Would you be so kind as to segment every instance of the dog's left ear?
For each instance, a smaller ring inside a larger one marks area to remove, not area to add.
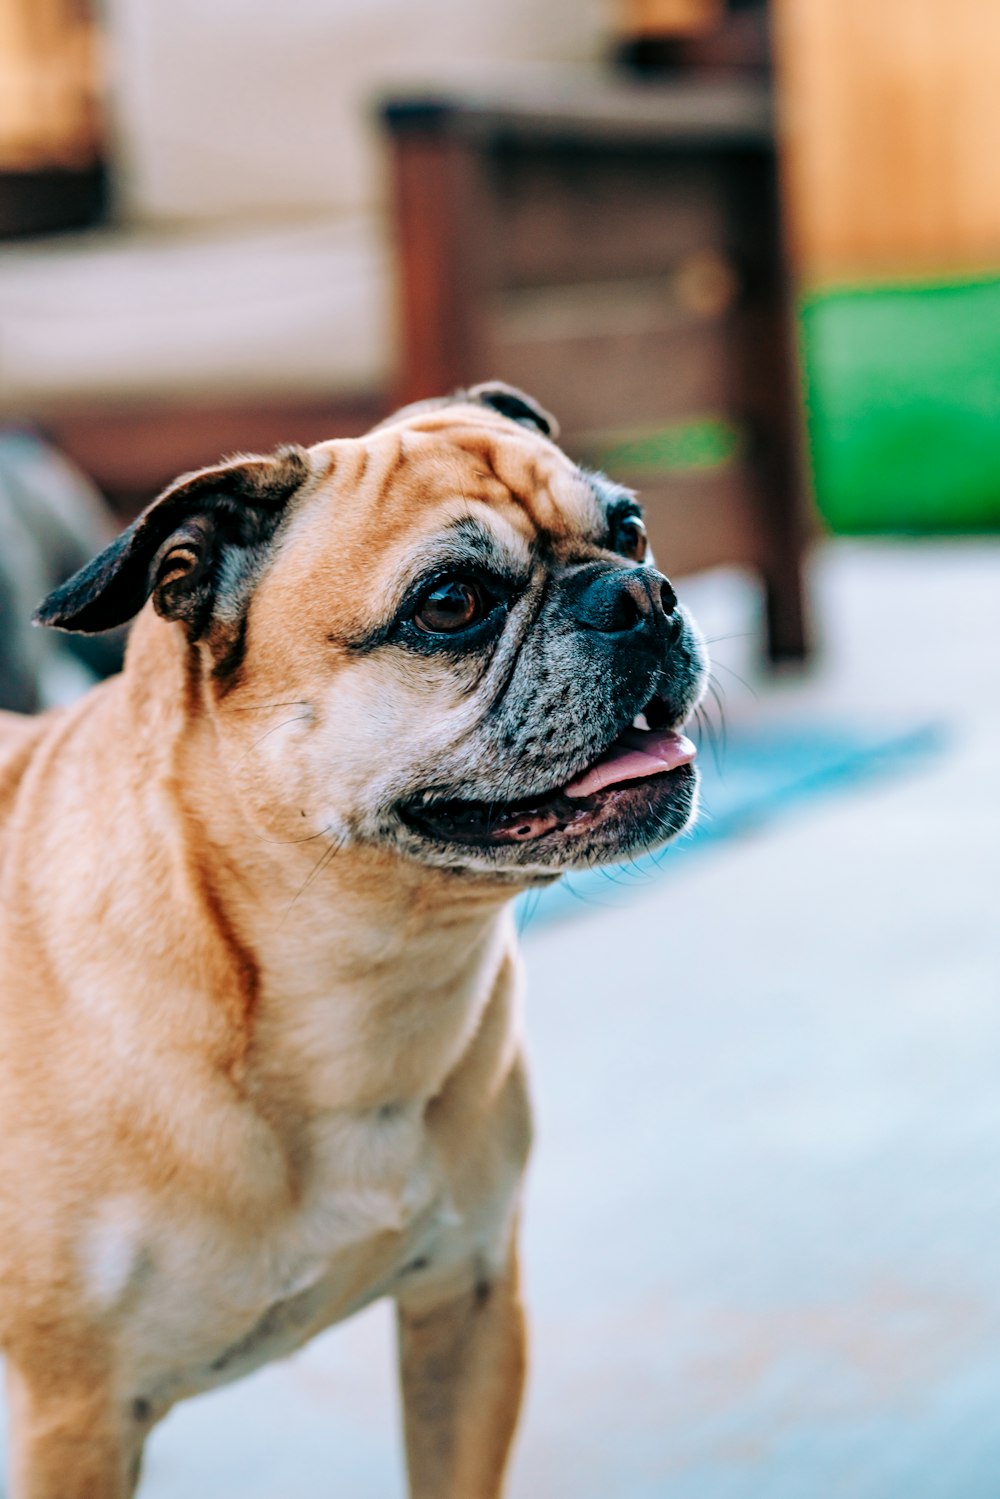
[[[531,427],[554,440],[559,436],[559,424],[555,418],[532,398],[517,388],[500,381],[493,381],[476,385],[467,391],[466,398],[487,406],[504,416],[525,426]]]
[[[114,542],[42,602],[33,617],[36,623],[87,634],[104,631],[129,621],[152,595],[154,607],[162,617],[183,622],[192,641],[204,634],[215,611],[233,615],[237,600],[246,597],[247,582],[277,528],[288,501],[310,474],[307,455],[302,448],[288,447],[269,455],[243,456],[180,478],[167,488]]]

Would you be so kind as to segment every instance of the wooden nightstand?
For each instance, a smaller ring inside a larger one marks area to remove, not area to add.
[[[585,461],[607,462],[615,477],[642,491],[658,561],[667,572],[681,573],[731,562],[758,570],[766,595],[768,654],[773,661],[804,658],[808,650],[801,568],[810,519],[802,477],[800,401],[783,245],[770,85],[758,79],[625,83],[595,70],[563,72],[509,94],[454,90],[390,97],[381,108],[392,149],[403,346],[396,395],[405,402],[494,376],[520,385],[556,411],[568,450]],[[700,461],[697,441],[686,467],[658,463],[685,421],[720,418],[732,424],[729,462]]]

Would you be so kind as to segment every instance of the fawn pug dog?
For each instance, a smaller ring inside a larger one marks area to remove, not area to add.
[[[0,1345],[7,1357],[13,1499],[123,1499],[136,1490],[145,1436],[176,1401],[247,1373],[382,1295],[396,1299],[410,1492],[417,1499],[484,1499],[498,1495],[521,1394],[525,1354],[516,1251],[517,1196],[530,1139],[510,898],[518,890],[664,843],[688,824],[696,801],[694,750],[679,731],[701,694],[705,667],[699,635],[648,554],[639,508],[627,490],[575,466],[556,445],[554,421],[523,394],[498,383],[404,410],[364,437],[233,460],[176,481],[108,548],[40,606],[40,623],[96,633],[136,616],[124,670],[69,708],[34,719],[0,714]]]

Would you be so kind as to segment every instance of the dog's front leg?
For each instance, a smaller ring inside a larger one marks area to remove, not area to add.
[[[464,1293],[426,1309],[399,1307],[399,1336],[406,1444],[411,1499],[499,1499],[523,1389],[525,1362],[525,1328],[519,1288],[516,1248],[512,1247],[508,1267],[498,1276],[480,1280]]]
[[[133,1431],[106,1384],[96,1374],[92,1381],[79,1380],[67,1381],[62,1371],[55,1370],[52,1377],[26,1377],[12,1361],[6,1367],[7,1396],[10,1419],[10,1499],[132,1499],[138,1476],[143,1432],[137,1423]]]

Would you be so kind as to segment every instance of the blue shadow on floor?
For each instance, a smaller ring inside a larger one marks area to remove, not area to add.
[[[754,829],[813,798],[904,769],[909,763],[940,753],[947,739],[943,725],[930,723],[892,732],[817,723],[742,729],[713,746],[701,746],[701,810],[694,831],[667,848],[624,864],[575,873],[541,892],[529,892],[518,900],[517,924],[522,931],[546,921],[581,914],[594,908],[621,905],[653,878],[672,874],[695,851]]]

